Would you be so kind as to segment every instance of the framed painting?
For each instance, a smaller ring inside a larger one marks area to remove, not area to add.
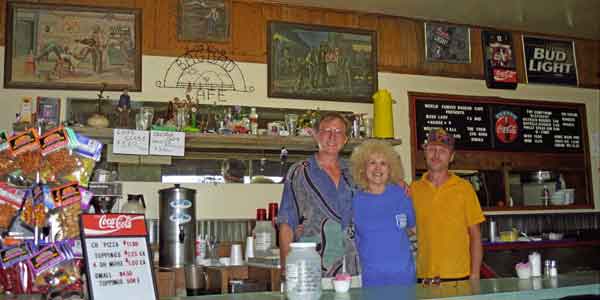
[[[275,97],[357,102],[372,102],[372,96],[377,89],[377,43],[375,31],[279,22],[268,22],[268,97]]]
[[[425,56],[427,62],[438,63],[438,62],[447,63],[470,64],[471,60],[470,31],[469,27],[463,26],[435,23],[425,22]]]
[[[227,42],[230,38],[230,28],[231,0],[205,0],[201,1],[195,0],[178,0],[177,36],[178,40],[185,41],[216,42]]]
[[[60,114],[61,110],[60,107],[61,103],[61,99],[57,97],[37,97],[36,112],[36,119],[38,122],[42,122],[48,125],[48,127],[54,127],[60,125]]]
[[[5,73],[4,88],[29,88],[83,90],[100,90],[104,84],[107,90],[122,90],[126,88],[132,91],[141,91],[141,10],[135,9],[79,6],[70,6],[15,2],[7,2]]]

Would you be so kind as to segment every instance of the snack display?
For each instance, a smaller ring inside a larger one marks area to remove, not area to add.
[[[81,186],[87,186],[96,163],[100,158],[102,147],[100,142],[76,134],[68,128],[58,127],[47,131],[41,138],[33,128],[8,137],[0,131],[0,292],[8,294],[27,294],[36,293],[59,298],[83,298],[81,272],[84,263],[81,248],[79,222],[79,215],[89,208],[93,194]]]

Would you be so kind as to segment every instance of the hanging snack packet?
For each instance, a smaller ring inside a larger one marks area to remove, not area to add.
[[[30,250],[27,244],[23,243],[19,245],[12,247],[7,247],[0,249],[0,266],[2,269],[6,269],[20,262],[27,260],[30,256]]]
[[[0,182],[0,232],[6,229],[8,229],[13,219],[17,214],[18,209],[21,207],[25,194],[25,191],[20,189],[14,188],[3,182]]]
[[[43,179],[47,182],[55,182],[61,177],[75,172],[78,163],[68,146],[69,146],[68,136],[64,127],[60,126],[46,132],[40,139],[41,154],[44,158],[41,173]]]
[[[9,146],[8,139],[7,135],[5,131],[0,131],[0,180],[5,181],[5,176],[15,171],[18,167],[18,166],[9,150]]]
[[[40,149],[39,136],[33,128],[31,128],[26,131],[15,134],[8,139],[9,151],[18,163],[21,174],[28,179],[32,181],[36,179],[36,174],[41,167],[42,158]]]
[[[79,259],[74,259],[72,252],[71,245],[68,240],[54,243],[50,249],[45,248],[46,256],[52,255],[59,258],[58,253],[60,253],[60,259],[50,262],[49,258],[48,263],[42,262],[41,267],[37,268],[33,268],[33,264],[31,264],[34,277],[35,275],[35,288],[46,293],[52,291],[81,290],[81,271],[81,263]],[[33,256],[30,261],[31,263],[33,260]]]
[[[26,192],[25,197],[24,203],[20,212],[20,219],[23,224],[27,227],[31,228],[38,227],[43,227],[45,224],[47,210],[46,203],[48,202],[48,198],[47,189],[40,185],[35,185],[30,189]]]
[[[51,190],[51,193],[55,208],[57,209],[58,217],[59,224],[62,234],[62,239],[78,238],[80,233],[79,230],[79,216],[82,212],[81,207],[81,202],[82,196],[77,182],[73,182],[57,187]]]
[[[103,145],[102,143],[96,140],[83,135],[78,134],[71,128],[66,128],[67,133],[69,141],[69,147],[75,151],[78,154],[84,157],[92,159],[95,161],[100,161]]]

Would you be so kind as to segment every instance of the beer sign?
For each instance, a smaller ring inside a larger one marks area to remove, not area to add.
[[[571,40],[562,40],[546,39],[528,36],[523,36],[524,58],[527,82],[533,83],[569,85],[577,86],[578,82],[576,59],[574,47],[574,42]]]

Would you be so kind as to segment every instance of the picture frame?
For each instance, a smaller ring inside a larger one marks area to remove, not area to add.
[[[429,22],[424,22],[425,44],[425,61],[431,63],[442,63],[465,64],[471,63],[470,27],[463,26]]]
[[[177,39],[181,41],[206,42],[213,42],[222,43],[230,41],[231,29],[231,0],[205,0],[201,2],[196,0],[178,0],[177,31]]]
[[[377,35],[375,31],[274,21],[269,21],[268,26],[268,96],[272,97],[355,102],[372,102],[372,96],[378,89],[377,59]]]
[[[39,96],[36,100],[36,118],[37,122],[41,121],[51,127],[58,126],[60,123],[61,103],[61,99],[57,97],[45,97]]]
[[[103,90],[119,91],[126,88],[130,91],[141,91],[141,29],[142,13],[140,9],[76,6],[15,2],[7,2],[7,15],[5,33],[5,48],[4,88],[87,90]]]

